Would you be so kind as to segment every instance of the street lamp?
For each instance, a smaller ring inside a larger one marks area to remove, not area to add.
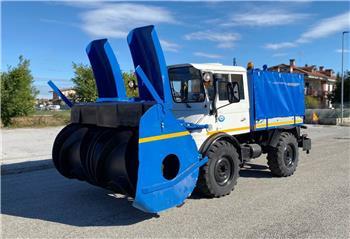
[[[343,124],[344,104],[344,65],[344,35],[347,33],[349,33],[349,31],[343,31],[342,34],[342,64],[341,69],[342,73],[341,84],[341,124]]]

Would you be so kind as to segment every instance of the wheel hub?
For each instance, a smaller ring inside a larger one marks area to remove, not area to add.
[[[218,184],[222,186],[223,186],[229,183],[229,182],[232,178],[232,169],[231,164],[227,158],[226,157],[222,157],[216,162],[214,172],[215,179]]]
[[[285,165],[288,167],[292,167],[294,165],[295,157],[295,153],[293,148],[289,143],[286,148],[284,153],[284,157]]]

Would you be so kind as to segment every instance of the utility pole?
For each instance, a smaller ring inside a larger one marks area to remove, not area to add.
[[[341,124],[343,124],[344,110],[344,35],[347,33],[349,33],[349,31],[343,31],[342,34],[342,64],[341,69],[342,73],[341,82]]]

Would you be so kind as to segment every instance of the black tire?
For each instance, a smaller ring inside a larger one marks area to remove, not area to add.
[[[207,151],[208,161],[205,165],[201,167],[198,181],[197,186],[197,191],[204,195],[208,197],[219,197],[224,196],[230,194],[237,182],[239,176],[240,164],[239,156],[234,146],[230,143],[226,141],[218,141],[209,147],[211,148]]]
[[[282,132],[280,136],[276,147],[269,149],[267,157],[268,164],[269,168],[273,175],[283,177],[291,176],[295,171],[299,160],[298,145],[296,137],[292,134],[288,132]]]

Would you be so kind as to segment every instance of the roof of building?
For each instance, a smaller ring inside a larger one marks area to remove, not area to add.
[[[332,82],[336,80],[336,77],[327,75],[327,70],[333,72],[333,70],[329,69],[321,71],[317,70],[316,66],[314,65],[310,66],[306,66],[302,67],[296,66],[292,66],[293,70],[293,72],[301,73],[308,76],[310,78],[322,79],[330,81],[332,81]],[[274,70],[280,68],[290,68],[291,66],[287,64],[282,64],[284,63],[269,67],[269,70]]]
[[[72,87],[68,88],[60,88],[60,90],[61,92],[66,91],[74,91],[76,90]],[[54,91],[52,90],[48,91],[51,93]]]

